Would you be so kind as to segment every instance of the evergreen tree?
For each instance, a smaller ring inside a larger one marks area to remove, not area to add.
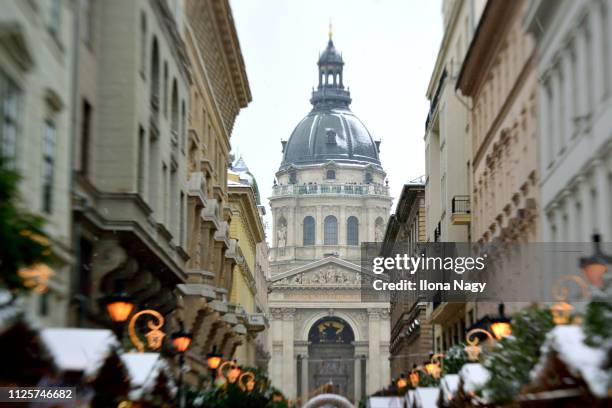
[[[483,365],[490,373],[490,379],[481,391],[484,397],[495,402],[502,402],[509,401],[518,394],[521,387],[529,382],[531,369],[539,362],[541,345],[545,342],[546,335],[554,326],[549,309],[539,309],[534,307],[517,313],[512,320],[512,335],[498,341],[493,350],[484,354]]]
[[[27,211],[21,207],[18,201],[18,183],[20,179],[19,175],[8,166],[8,162],[0,156],[0,288],[6,288],[13,292],[26,289],[24,281],[18,274],[19,269],[38,263],[51,263],[52,257],[49,242],[43,230],[44,219]]]

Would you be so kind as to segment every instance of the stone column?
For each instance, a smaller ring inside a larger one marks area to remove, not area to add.
[[[294,350],[294,325],[295,309],[288,308],[283,310],[282,315],[282,336],[283,352],[282,373],[283,377],[282,384],[282,389],[287,398],[294,399],[296,396],[296,368]]]
[[[550,125],[552,134],[550,140],[553,146],[552,150],[553,154],[552,159],[554,160],[562,149],[562,145],[560,142],[563,138],[559,136],[562,134],[562,119],[561,99],[563,96],[561,90],[561,84],[560,82],[558,66],[556,64],[551,71],[551,97],[552,121]]]
[[[591,218],[591,209],[592,201],[591,190],[589,181],[586,177],[580,176],[577,179],[577,188],[579,189],[582,214],[580,222],[582,225],[578,241],[586,242],[590,242],[590,238],[593,233],[593,226]]]
[[[318,246],[323,245],[323,221],[322,210],[321,206],[317,206],[316,210],[315,225],[315,244]]]
[[[270,378],[274,386],[280,389],[282,387],[283,377],[282,371],[283,357],[283,347],[282,338],[283,334],[282,330],[282,309],[274,308],[270,310],[271,319],[270,324],[270,334],[269,336],[271,356],[270,365]]]
[[[308,368],[309,360],[307,354],[303,354],[301,360],[301,396],[304,397],[302,401],[304,403],[307,399],[309,391],[309,383],[308,378],[309,372]]]
[[[593,84],[592,94],[594,106],[596,106],[603,100],[605,93],[605,77],[604,70],[605,66],[604,59],[606,56],[605,47],[609,46],[603,36],[603,19],[602,6],[598,1],[590,3],[591,8],[588,19],[588,23],[590,30],[591,49],[592,79],[592,86]],[[608,15],[608,19],[611,17]]]
[[[380,337],[379,351],[380,355],[379,358],[381,366],[381,377],[380,381],[382,387],[390,383],[390,362],[389,358],[390,336],[390,316],[388,310],[384,309],[380,311],[380,319],[379,323]]]
[[[354,371],[354,397],[355,401],[359,401],[361,398],[361,357],[355,352]]]
[[[587,50],[588,45],[586,39],[586,34],[584,26],[580,25],[576,33],[577,41],[576,40],[577,60],[577,69],[576,82],[581,85],[577,87],[577,94],[575,97],[579,108],[576,110],[577,116],[581,117],[587,115],[589,112],[589,88],[591,81],[588,72],[588,63],[589,65]],[[584,123],[580,122],[580,131],[584,130]]]
[[[341,204],[340,209],[340,213],[338,223],[338,244],[341,245],[346,245],[347,243],[347,234],[346,211],[346,206]]]
[[[567,216],[567,233],[565,237],[565,242],[575,242],[579,241],[577,231],[578,227],[577,222],[577,214],[575,201],[573,195],[569,189],[563,192],[563,196],[565,204]]]
[[[541,144],[546,146],[546,150],[543,147],[539,153],[540,157],[540,161],[542,164],[542,171],[554,160],[553,148],[550,143],[551,133],[550,125],[551,121],[550,98],[549,85],[550,81],[546,77],[539,89],[538,101],[540,109],[539,108],[541,117],[538,124],[540,128]]]
[[[368,324],[369,346],[368,361],[367,359],[368,368],[366,375],[367,393],[371,394],[381,388],[381,375],[380,346],[380,317],[377,309],[368,309]]]
[[[564,111],[560,118],[564,123],[563,125],[564,131],[561,139],[564,147],[568,146],[574,132],[574,124],[573,117],[575,116],[573,88],[573,77],[574,77],[572,60],[574,51],[571,44],[568,44],[569,51],[562,54],[561,69],[563,73],[562,91],[562,95],[564,106]]]
[[[597,194],[597,223],[599,232],[602,237],[602,242],[608,242],[612,241],[612,226],[611,224],[612,214],[610,210],[610,201],[612,198],[612,191],[609,190],[607,172],[604,160],[599,159],[593,160],[594,172],[594,178]]]

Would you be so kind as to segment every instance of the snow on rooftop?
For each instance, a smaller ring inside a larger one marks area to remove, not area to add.
[[[160,357],[159,353],[127,353],[120,356],[127,369],[130,379],[131,390],[129,397],[133,400],[140,400],[144,394],[148,394],[153,388],[160,371],[167,369],[167,363]]]
[[[459,376],[463,383],[463,388],[466,393],[474,392],[478,389],[485,385],[489,379],[490,375],[489,371],[480,364],[478,363],[471,363],[463,365],[460,371]]]
[[[99,367],[114,347],[118,346],[118,342],[112,331],[104,329],[55,328],[48,328],[41,330],[40,335],[44,344],[51,354],[56,365],[62,371],[81,371],[86,375],[93,374]]]
[[[556,351],[559,359],[565,363],[567,367],[573,375],[584,380],[587,384],[594,395],[601,397],[607,396],[609,386],[611,379],[602,366],[606,359],[605,350],[592,348],[584,344],[584,332],[580,326],[568,325],[561,325],[556,327],[547,334],[547,338],[542,348],[542,354],[540,361],[532,371],[531,378],[535,378],[544,365],[544,361],[552,350]]]
[[[436,387],[420,387],[416,389],[414,399],[416,408],[438,408],[437,402],[439,394],[439,389]]]

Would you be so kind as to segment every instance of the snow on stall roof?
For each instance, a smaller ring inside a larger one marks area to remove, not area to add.
[[[130,399],[139,400],[143,395],[147,393],[155,386],[155,382],[160,372],[168,367],[166,363],[158,353],[127,353],[120,356],[127,369],[130,379],[131,390],[129,395]]]
[[[113,348],[118,346],[118,341],[112,331],[104,329],[57,328],[47,328],[41,330],[40,334],[43,342],[52,356],[57,367],[63,371],[81,371],[86,375],[94,374]]]
[[[367,403],[368,408],[403,408],[403,398],[399,397],[379,396],[372,396],[368,398],[368,405]]]
[[[605,350],[592,348],[583,343],[585,336],[581,327],[573,325],[559,325],[549,332],[541,350],[542,352],[539,363],[535,366],[531,373],[532,380],[537,376],[544,366],[545,361],[552,349],[556,351],[560,360],[564,362],[572,374],[584,380],[594,395],[601,397],[605,397],[608,392],[608,385],[611,380],[602,366],[606,359]]]
[[[408,406],[409,407],[411,407],[412,406],[414,402],[414,398],[415,392],[414,390],[408,390],[408,391],[405,395],[405,399]]]
[[[489,371],[479,363],[470,363],[463,365],[459,373],[459,377],[463,382],[463,388],[466,393],[473,392],[485,385],[489,379],[490,375]]]
[[[20,298],[14,300],[11,304],[7,304],[11,301],[11,295],[9,291],[5,290],[0,290],[0,305],[5,305],[0,308],[0,332],[3,332],[6,328],[11,327],[13,323],[19,316],[23,314],[23,306]]]
[[[441,378],[440,383],[440,387],[444,395],[444,398],[448,400],[453,397],[456,393],[458,389],[459,383],[460,378],[458,374],[447,374]]]
[[[420,387],[416,389],[414,401],[417,408],[438,408],[437,402],[439,394],[439,389],[436,387]]]

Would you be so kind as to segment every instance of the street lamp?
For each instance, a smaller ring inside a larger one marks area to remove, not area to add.
[[[512,333],[512,331],[510,323],[510,319],[504,315],[504,304],[500,302],[499,307],[499,315],[493,322],[490,326],[490,329],[497,340],[501,340],[502,338],[506,337]]]
[[[222,355],[217,352],[216,344],[210,353],[207,354],[207,366],[210,371],[211,375],[211,386],[215,385],[214,384],[217,369],[218,369],[222,361]]]
[[[173,345],[179,354],[179,376],[178,383],[177,387],[179,391],[179,407],[185,407],[185,402],[183,388],[184,355],[186,351],[191,343],[192,339],[192,334],[186,331],[184,327],[182,319],[179,323],[179,329],[171,335]]]
[[[116,284],[116,293],[104,297],[100,299],[100,303],[105,308],[107,313],[114,325],[114,330],[121,344],[123,337],[123,323],[126,322],[136,306],[133,299],[123,288],[123,281],[119,280]]]
[[[607,272],[609,264],[612,264],[612,257],[604,253],[601,249],[601,238],[599,234],[593,234],[594,254],[588,257],[584,257],[580,258],[580,266],[584,274],[590,283],[599,288],[603,286],[602,276]]]
[[[441,368],[440,359],[445,356],[442,354],[435,354],[431,353],[430,361],[424,364],[424,370],[435,379],[439,379],[441,372]]]
[[[410,381],[413,388],[417,388],[420,379],[419,376],[417,368],[415,363],[415,365],[413,365],[413,369],[410,373],[409,376]]]

